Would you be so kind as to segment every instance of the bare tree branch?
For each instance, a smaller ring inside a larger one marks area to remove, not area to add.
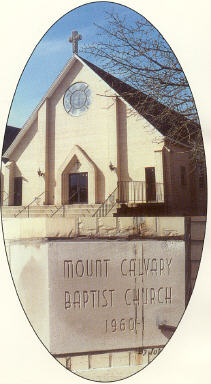
[[[142,17],[137,15],[137,21],[133,24],[129,22],[115,13],[105,13],[105,25],[96,25],[98,32],[99,41],[82,48],[82,52],[98,58],[102,66],[105,70],[131,86],[137,90],[136,99],[136,109],[141,111],[145,107],[149,118],[153,122],[157,121],[164,126],[172,122],[168,127],[166,138],[170,143],[187,143],[192,157],[196,163],[203,163],[205,168],[205,159],[203,141],[197,112],[193,97],[188,82],[182,69],[176,57],[170,47],[159,33],[147,20]],[[153,100],[162,104],[162,108],[158,111]],[[144,101],[142,96],[144,92],[146,96]],[[130,100],[130,94],[126,95]],[[180,118],[180,114],[184,119]],[[175,112],[175,119],[173,112]]]

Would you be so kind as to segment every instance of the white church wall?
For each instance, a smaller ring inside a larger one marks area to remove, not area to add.
[[[39,177],[37,173],[39,169],[43,172],[45,172],[45,167],[44,156],[45,152],[43,140],[43,125],[38,127],[38,118],[32,125],[14,151],[11,156],[15,163],[15,177],[22,176],[22,205],[26,205],[30,203],[33,199],[35,197],[42,193],[45,189],[45,182],[44,177]]]
[[[5,165],[2,161],[1,174],[1,204],[4,205],[8,205],[8,193],[9,189],[8,180],[9,180],[7,175],[8,169],[6,167],[6,163]]]
[[[162,135],[142,117],[132,112],[128,105],[115,96],[115,92],[99,77],[91,70],[80,62],[76,61],[73,66],[56,88],[52,95],[40,106],[37,117],[12,154],[10,160],[15,162],[13,177],[22,177],[23,182],[22,189],[23,198],[21,204],[26,205],[45,190],[49,193],[43,195],[39,203],[55,204],[62,203],[62,189],[65,185],[61,185],[63,175],[60,168],[75,146],[79,146],[85,154],[88,160],[81,158],[77,167],[68,171],[73,172],[89,172],[93,167],[95,181],[89,182],[89,203],[93,204],[103,202],[107,197],[116,188],[118,180],[129,181],[145,181],[145,168],[154,166],[156,182],[163,184],[164,180],[163,172],[165,166],[165,184],[167,184],[165,194],[169,203],[179,207],[183,205],[189,206],[190,202],[191,181],[188,175],[185,187],[180,189],[180,174],[182,166],[189,167],[188,154],[182,150],[171,150],[171,156],[165,153],[166,161],[163,165],[163,148]],[[63,99],[66,90],[75,82],[83,82],[87,83],[91,91],[92,102],[87,111],[76,117],[69,114],[64,110]],[[4,185],[9,185],[5,177]],[[12,191],[11,178],[10,179],[10,191]],[[65,164],[66,170],[68,170],[68,164]],[[39,169],[43,175],[38,175]],[[60,179],[57,178],[60,171]],[[68,188],[68,181],[65,186]]]
[[[163,183],[163,169],[162,152],[160,155],[156,151],[162,151],[163,145],[162,139],[159,143],[157,138],[162,136],[155,130],[151,124],[147,122],[144,118],[130,111],[131,110],[127,107],[124,112],[121,106],[121,114],[125,113],[128,117],[124,124],[122,124],[123,129],[120,132],[120,148],[122,163],[127,161],[127,172],[123,171],[122,178],[128,177],[127,180],[140,181],[145,181],[145,167],[155,167],[156,182]]]
[[[98,79],[94,73],[79,63],[77,63],[70,74],[67,75],[61,85],[57,88],[50,101],[49,132],[49,162],[51,171],[49,177],[49,189],[52,190],[50,197],[50,202],[53,203],[55,197],[56,177],[59,168],[74,146],[79,145],[96,165],[98,170],[98,190],[96,196],[96,202],[102,202],[115,188],[117,184],[117,176],[115,172],[111,172],[109,165],[111,162],[115,167],[117,164],[117,148],[116,125],[116,119],[115,100],[109,97],[106,97],[106,93],[109,89],[101,79]],[[63,101],[63,97],[65,92],[71,84],[76,82],[85,82],[89,85],[91,92],[92,102],[88,110],[81,115],[76,117],[70,115],[64,110]],[[78,172],[82,172],[82,168],[78,168]]]
[[[8,206],[6,205],[11,205],[13,204],[14,186],[14,181],[13,183],[14,177],[14,163],[13,161],[11,162],[7,162],[6,164],[2,164],[1,175],[2,201],[3,205]]]

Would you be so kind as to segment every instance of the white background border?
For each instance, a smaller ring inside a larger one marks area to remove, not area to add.
[[[209,173],[211,158],[211,116],[210,112],[211,68],[211,53],[210,0],[179,0],[175,1],[163,0],[149,0],[131,1],[122,1],[121,4],[128,5],[142,14],[163,34],[177,56],[187,77],[193,93],[198,110],[203,132]],[[185,383],[197,384],[203,380],[211,383],[211,277],[211,258],[209,254],[210,241],[209,237],[210,225],[208,221],[204,252],[196,287],[187,310],[179,327],[172,339],[158,358],[148,368],[123,382],[127,383],[146,382],[150,383],[155,382],[164,384]],[[1,305],[0,330],[1,334],[0,353],[0,383],[5,384],[24,384],[47,383],[55,384],[78,383],[84,383],[84,380],[70,373],[54,360],[40,342],[32,330],[19,304],[8,268],[2,238],[0,238],[1,246],[0,271],[0,301]],[[0,68],[0,82],[1,86],[0,101],[1,110],[0,119],[0,140],[2,141],[10,105],[18,80],[26,62],[35,46],[46,31],[57,19],[73,8],[84,2],[62,0],[55,2],[49,0],[32,2],[27,0],[9,1],[1,3],[0,26],[0,49],[1,53]]]

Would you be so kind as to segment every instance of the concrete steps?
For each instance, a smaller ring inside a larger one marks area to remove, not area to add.
[[[45,205],[31,206],[23,210],[24,207],[20,206],[2,206],[1,209],[3,218],[10,217],[10,218],[15,217],[21,218],[28,217],[51,217],[53,214],[53,217],[59,217],[66,216],[64,217],[73,216],[87,216],[91,217],[96,211],[99,208],[100,204],[75,204],[71,205],[66,205],[58,210],[59,206],[53,205]]]

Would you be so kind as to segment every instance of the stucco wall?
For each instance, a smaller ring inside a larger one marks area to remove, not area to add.
[[[31,127],[20,143],[12,154],[11,159],[15,161],[14,172],[14,177],[18,177],[22,176],[22,205],[26,205],[32,201],[34,197],[42,193],[45,189],[45,181],[43,177],[39,177],[37,172],[40,168],[41,172],[45,171],[45,154],[43,133],[45,132],[45,128],[42,123],[42,125],[38,126],[38,120],[36,120]],[[43,195],[43,200],[45,198]]]
[[[97,77],[88,69],[78,63],[74,67],[71,73],[67,75],[62,83],[57,89],[50,101],[49,135],[50,145],[49,158],[52,165],[49,178],[50,202],[53,203],[58,170],[75,145],[80,146],[94,163],[97,167],[99,185],[97,193],[96,202],[104,200],[106,195],[110,194],[115,188],[117,181],[116,173],[112,173],[109,167],[110,161],[116,166],[117,158],[115,104],[113,99],[105,96],[106,92],[108,88],[102,80]],[[88,110],[81,115],[76,117],[70,115],[64,110],[63,101],[63,97],[65,92],[71,84],[77,82],[85,82],[90,86],[92,102]],[[74,171],[81,172],[87,171],[81,163],[81,167]]]
[[[154,129],[150,123],[149,123],[143,118],[132,113],[127,120],[127,147],[128,167],[129,177],[133,180],[137,181],[141,180],[145,181],[145,167],[155,167],[155,172],[156,182],[163,182],[162,167],[163,169],[162,157],[158,161],[158,156],[156,151],[162,150],[163,144],[161,140],[161,136],[158,131]],[[130,115],[130,110],[128,107],[128,113]],[[158,142],[158,138],[160,139],[160,143]],[[125,154],[125,150],[123,153]]]

